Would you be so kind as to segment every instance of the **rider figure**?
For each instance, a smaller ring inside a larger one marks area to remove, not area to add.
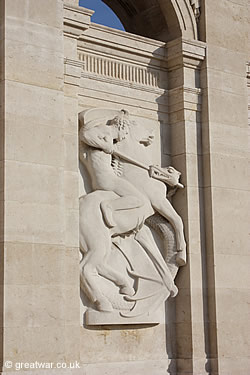
[[[130,128],[130,124],[127,111],[122,110],[120,114],[106,124],[102,124],[87,128],[82,124],[80,132],[80,141],[86,145],[90,146],[86,155],[85,156],[85,162],[91,177],[93,188],[95,190],[99,190],[112,191],[117,194],[119,198],[102,202],[101,207],[105,220],[108,226],[113,227],[116,225],[112,213],[117,210],[125,210],[138,208],[144,206],[144,197],[140,191],[128,181],[116,175],[111,164],[112,162],[112,153],[117,142],[120,142],[128,136]]]

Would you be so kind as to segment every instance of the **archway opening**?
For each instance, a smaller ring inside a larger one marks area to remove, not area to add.
[[[99,10],[96,11],[96,15],[92,16],[92,21],[101,24],[122,30],[124,26],[125,31],[142,36],[166,42],[179,37],[182,35],[178,19],[174,8],[171,1],[159,0],[80,0],[79,4],[87,8],[95,10],[94,7],[97,6]],[[107,8],[101,8],[106,5],[111,9],[113,13],[109,15]],[[112,18],[111,24],[108,20],[108,17]],[[119,20],[114,21],[116,16]]]
[[[79,5],[84,7],[95,11],[95,12],[91,18],[92,22],[106,26],[116,29],[125,31],[125,29],[119,18],[117,16],[112,10],[112,9],[100,0],[79,0]]]

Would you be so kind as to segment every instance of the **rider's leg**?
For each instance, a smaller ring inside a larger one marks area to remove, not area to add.
[[[106,222],[110,227],[114,227],[116,224],[113,218],[112,214],[114,211],[125,210],[133,209],[138,208],[143,206],[145,202],[143,195],[129,182],[119,177],[116,177],[113,187],[115,193],[121,197],[113,200],[105,201],[101,202],[101,208]]]
[[[140,200],[136,197],[131,195],[127,195],[113,200],[103,201],[107,203],[106,204],[106,205],[109,204],[109,205],[114,211],[117,210],[125,210],[137,208],[141,207],[143,204],[141,200]],[[100,204],[102,205],[103,202]]]
[[[141,207],[141,202],[137,197],[131,196],[125,196],[112,200],[110,200],[101,202],[101,208],[105,221],[109,227],[112,227],[116,226],[116,222],[113,218],[113,212],[116,211],[133,209]]]

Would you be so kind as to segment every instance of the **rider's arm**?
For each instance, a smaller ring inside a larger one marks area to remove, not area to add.
[[[100,125],[86,130],[82,127],[80,134],[80,140],[89,145],[90,146],[101,149],[105,152],[108,153],[112,153],[113,149],[113,140],[110,129],[109,129],[107,125]]]

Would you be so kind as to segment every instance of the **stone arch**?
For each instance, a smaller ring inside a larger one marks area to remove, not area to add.
[[[190,0],[101,0],[114,11],[121,21],[126,31],[143,36],[163,41],[169,41],[181,37],[192,39],[197,39],[197,25]]]

